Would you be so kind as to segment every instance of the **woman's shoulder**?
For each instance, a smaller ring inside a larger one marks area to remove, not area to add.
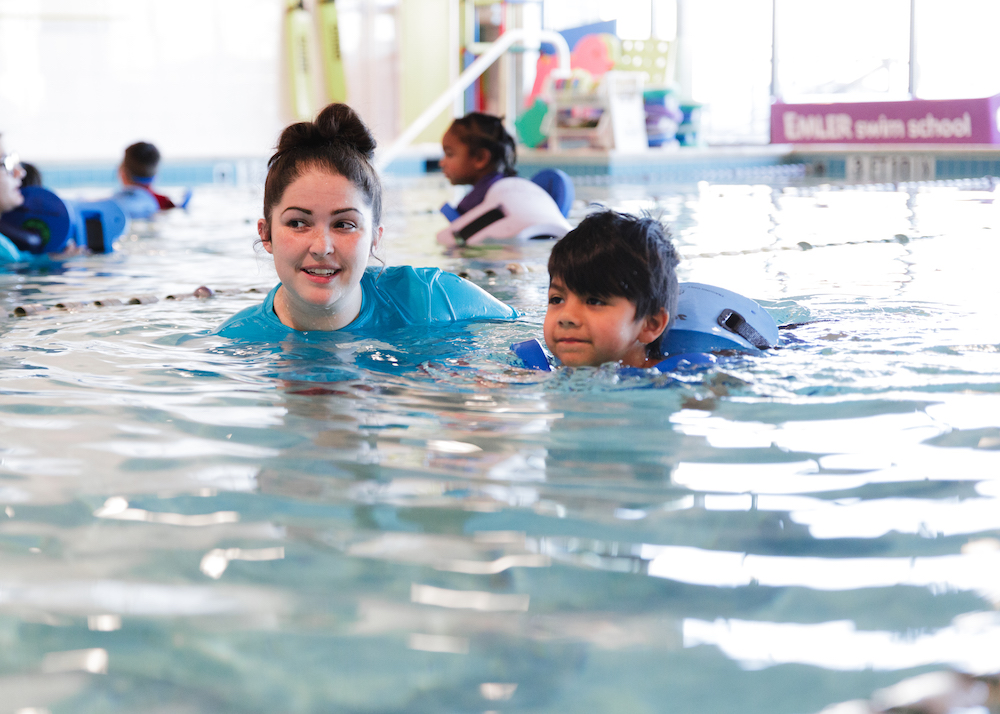
[[[365,273],[362,282],[367,297],[386,306],[394,307],[405,324],[423,324],[434,322],[468,319],[509,319],[517,316],[516,311],[481,288],[459,276],[435,267],[392,266],[384,268],[369,268]],[[363,307],[366,316],[372,316],[372,312]]]
[[[224,337],[236,339],[262,339],[274,334],[283,334],[293,331],[281,323],[273,309],[274,298],[280,283],[270,291],[262,302],[256,305],[246,308],[227,319],[224,323],[214,330],[213,334]]]

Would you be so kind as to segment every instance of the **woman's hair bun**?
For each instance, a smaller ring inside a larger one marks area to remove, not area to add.
[[[316,119],[315,124],[324,138],[333,141],[342,141],[351,146],[364,155],[370,160],[374,157],[376,142],[367,126],[354,110],[346,104],[333,103],[329,105],[322,110]]]
[[[341,143],[357,151],[371,161],[377,144],[367,126],[354,110],[346,104],[333,103],[327,106],[321,111],[314,122],[300,122],[289,126],[282,132],[277,149],[278,155],[295,149],[316,148],[334,143]]]

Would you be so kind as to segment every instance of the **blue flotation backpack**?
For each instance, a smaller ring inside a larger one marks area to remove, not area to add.
[[[93,253],[105,253],[113,251],[113,241],[125,231],[128,221],[122,209],[112,200],[94,201],[81,201],[63,200],[50,190],[36,186],[28,186],[21,189],[25,202],[19,207],[0,216],[0,231],[23,256],[17,257],[7,249],[0,258],[5,262],[22,259],[24,254],[33,255],[61,253],[72,243],[88,248]]]
[[[673,326],[664,337],[661,350],[667,357],[653,368],[662,373],[716,363],[718,358],[712,353],[731,351],[758,353],[777,344],[779,332],[777,325],[768,313],[755,301],[726,289],[699,283],[682,283],[679,288],[677,313]],[[527,368],[546,371],[553,369],[549,358],[538,339],[533,339],[511,345],[511,349]],[[623,367],[621,372],[640,374],[645,370]]]

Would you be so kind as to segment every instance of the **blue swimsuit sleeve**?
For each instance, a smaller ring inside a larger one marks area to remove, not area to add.
[[[715,364],[719,361],[715,355],[708,353],[683,353],[670,356],[658,363],[655,367],[660,373],[665,373],[694,368]]]
[[[432,298],[431,303],[432,321],[444,320],[487,319],[513,319],[518,316],[518,312],[473,283],[452,273],[440,272],[432,284]]]

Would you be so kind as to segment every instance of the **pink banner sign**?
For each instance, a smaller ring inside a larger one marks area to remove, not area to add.
[[[928,144],[1000,144],[1000,94],[988,98],[952,100],[922,100],[828,104],[773,104],[771,116],[771,143]]]

